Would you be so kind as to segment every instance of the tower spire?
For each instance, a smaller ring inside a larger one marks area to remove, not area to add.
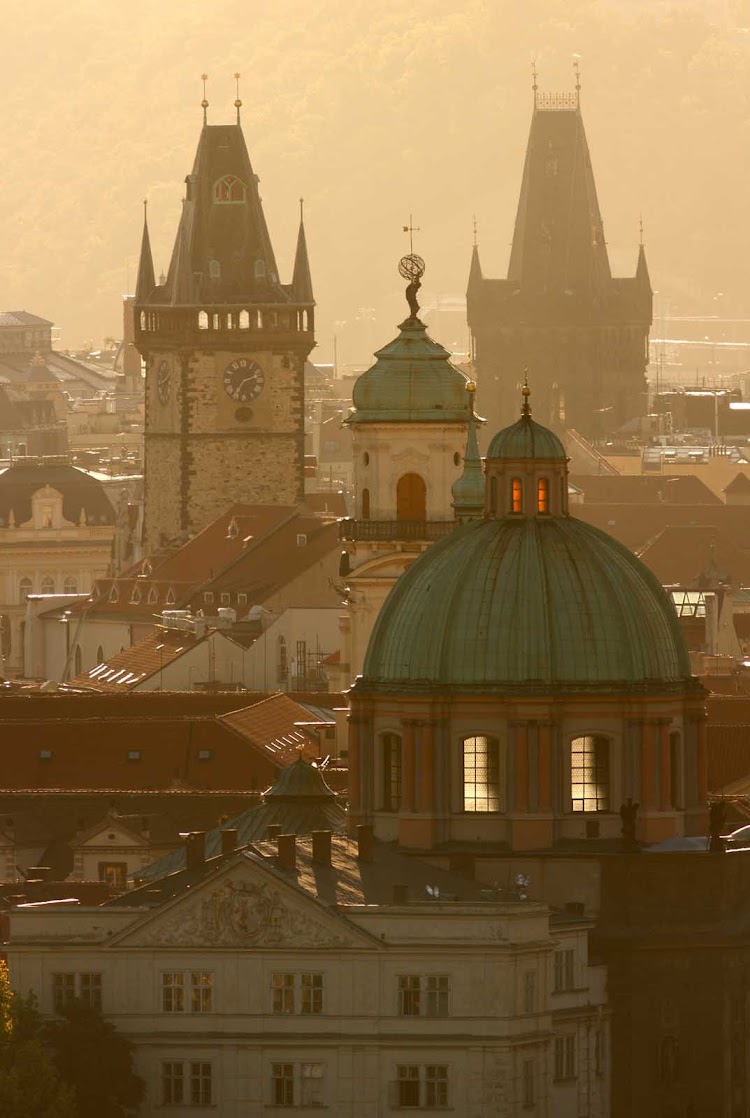
[[[208,74],[202,73],[201,78],[203,85],[203,98],[200,106],[203,108],[203,123],[205,127],[207,124],[207,109],[209,105],[206,94],[206,85],[208,78]]]
[[[523,401],[521,411],[523,417],[531,417],[531,409],[529,401],[531,393],[528,383],[528,367],[525,365],[524,372],[524,381],[522,389],[522,393]]]
[[[538,75],[536,63],[536,58],[532,62],[532,77],[533,105],[535,111],[538,106]]]
[[[300,221],[292,284],[292,294],[295,302],[310,304],[314,303],[314,299],[304,223],[304,199],[300,197]]]
[[[474,382],[469,381],[466,386],[468,401],[468,417],[467,438],[463,472],[452,486],[453,504],[456,519],[461,522],[479,519],[483,516],[485,500],[485,482],[477,436],[477,418],[474,411],[474,401],[476,389]]]
[[[573,68],[575,76],[575,91],[576,109],[580,109],[580,94],[581,90],[580,71],[580,65],[579,56],[574,55]]]
[[[136,303],[144,303],[148,301],[155,288],[155,275],[147,219],[147,199],[143,200],[144,214],[142,240],[136,286],[135,299]]]
[[[239,126],[241,122],[240,117],[240,110],[242,106],[242,102],[240,98],[239,89],[239,82],[241,75],[239,72],[235,72],[234,76],[236,84],[236,98],[234,104],[236,109],[237,119],[237,125]]]

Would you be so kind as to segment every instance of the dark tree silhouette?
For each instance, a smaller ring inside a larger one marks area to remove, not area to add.
[[[47,1024],[45,1032],[57,1070],[65,1082],[73,1086],[76,1092],[78,1118],[125,1118],[136,1113],[144,1094],[144,1082],[134,1073],[132,1046],[100,1012],[78,1001],[74,1001],[63,1010],[59,1018]]]

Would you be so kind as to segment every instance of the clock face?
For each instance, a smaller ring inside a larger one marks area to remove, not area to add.
[[[157,395],[160,402],[164,405],[169,401],[171,389],[171,381],[169,364],[166,360],[162,360],[158,366],[156,379],[157,383]]]
[[[247,403],[258,398],[265,385],[265,375],[261,367],[255,362],[248,358],[237,358],[228,364],[224,370],[223,381],[225,390],[232,400],[238,403]]]

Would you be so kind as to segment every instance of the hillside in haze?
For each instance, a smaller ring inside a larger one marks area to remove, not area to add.
[[[531,108],[530,61],[537,58],[542,90],[572,87],[571,57],[581,55],[584,115],[614,271],[629,274],[635,268],[639,216],[642,212],[653,285],[685,313],[709,307],[719,291],[723,310],[748,316],[750,233],[746,178],[750,123],[750,5],[728,1],[675,5],[622,0],[415,0],[411,1],[323,0],[315,6],[296,0],[215,0],[210,6],[190,0],[132,0],[131,4],[70,0],[63,6],[0,0],[5,29],[2,51],[4,98],[0,193],[0,309],[27,308],[54,320],[62,329],[62,345],[72,347],[120,333],[120,297],[134,283],[143,199],[147,195],[157,271],[167,266],[179,212],[182,182],[190,169],[200,126],[201,70],[209,72],[209,119],[216,123],[233,119],[234,70],[242,71],[243,123],[283,278],[290,279],[300,194],[306,198],[306,219],[319,315],[319,360],[330,360],[332,333],[339,333],[342,361],[365,361],[369,354],[353,320],[374,315],[373,344],[386,342],[404,309],[395,263],[408,246],[402,230],[411,210],[419,228],[414,247],[427,259],[424,295],[465,291],[475,212],[485,275],[505,274]]]

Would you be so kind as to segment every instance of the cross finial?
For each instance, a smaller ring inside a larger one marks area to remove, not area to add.
[[[538,81],[538,74],[536,64],[536,59],[532,59],[532,87],[534,98],[534,108],[537,109]]]
[[[473,218],[473,246],[477,248],[478,242],[478,238],[477,233],[478,231],[476,215],[474,213]]]
[[[207,110],[209,103],[206,94],[206,85],[208,78],[208,74],[202,73],[201,78],[203,85],[203,98],[201,104],[202,109],[203,107],[204,125],[207,125]]]
[[[522,391],[523,402],[521,412],[522,416],[530,416],[531,414],[529,399],[531,392],[528,383],[528,366],[524,366],[524,381]]]
[[[575,77],[576,107],[580,109],[580,93],[581,89],[580,72],[580,65],[579,56],[574,56],[573,66]]]
[[[419,227],[413,227],[413,216],[410,212],[409,219],[409,224],[402,227],[405,233],[409,233],[410,239],[410,254],[413,254],[413,233],[416,232],[421,231]]]
[[[236,98],[234,103],[237,114],[237,124],[240,125],[240,111],[242,104],[239,93],[239,82],[241,75],[239,72],[235,72],[234,76],[236,84]]]

